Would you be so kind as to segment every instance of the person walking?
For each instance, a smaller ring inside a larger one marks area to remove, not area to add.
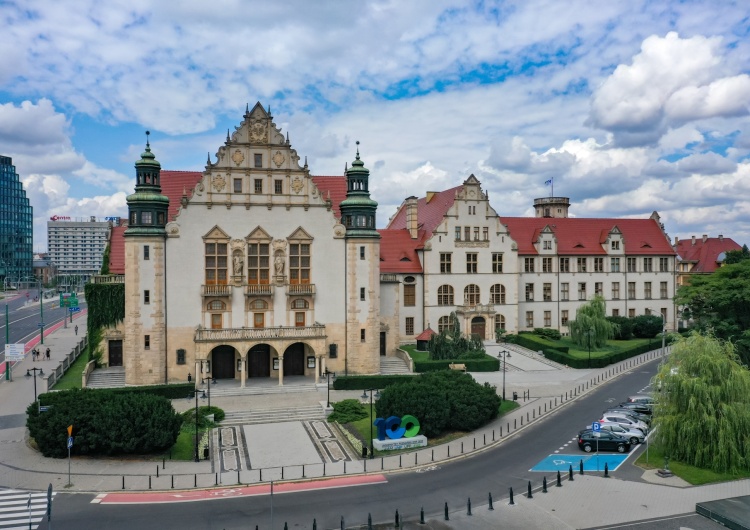
[[[46,352],[46,359],[49,360],[51,359],[50,353],[51,354],[50,348],[47,348],[45,354]]]
[[[74,329],[75,330],[75,334],[77,337],[78,328],[77,324]]]

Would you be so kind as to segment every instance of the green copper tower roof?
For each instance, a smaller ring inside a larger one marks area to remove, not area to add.
[[[135,164],[136,178],[135,192],[126,198],[129,212],[128,219],[128,227],[125,232],[125,236],[142,235],[166,235],[165,228],[169,203],[169,199],[161,193],[160,178],[160,164],[151,151],[148,139],[150,132],[146,131],[147,139],[146,148],[141,157]]]
[[[369,170],[364,166],[364,162],[360,158],[358,146],[355,159],[346,171],[347,183],[347,191],[346,198],[339,204],[342,216],[342,221],[346,228],[346,237],[356,237],[379,238],[380,236],[375,227],[377,202],[370,198],[369,189]],[[357,147],[360,141],[356,141]]]

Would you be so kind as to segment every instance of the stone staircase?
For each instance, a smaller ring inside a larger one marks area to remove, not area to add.
[[[87,388],[116,388],[126,386],[125,379],[125,371],[124,367],[110,367],[108,368],[102,368],[94,370],[89,376],[87,384]]]
[[[533,359],[543,364],[562,370],[568,369],[569,367],[546,358],[544,355],[524,347],[517,344],[505,343],[504,347],[511,351]],[[508,370],[510,372],[510,366]]]
[[[324,420],[326,416],[322,405],[314,405],[312,406],[305,406],[292,409],[273,409],[250,411],[227,412],[221,426],[241,425],[298,421]]]
[[[392,375],[411,374],[407,363],[398,357],[380,357],[380,375]]]
[[[254,395],[283,394],[306,392],[317,392],[317,388],[314,383],[298,384],[279,386],[276,384],[271,385],[247,386],[244,388],[237,386],[235,382],[227,384],[211,384],[210,392],[212,397],[224,397]],[[198,392],[207,391],[207,385],[202,385]]]

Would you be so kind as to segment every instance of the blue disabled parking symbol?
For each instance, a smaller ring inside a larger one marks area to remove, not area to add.
[[[618,454],[601,453],[597,454],[580,454],[576,455],[564,454],[559,454],[549,455],[529,470],[535,472],[556,472],[554,471],[567,472],[572,465],[575,472],[579,471],[580,462],[583,461],[584,467],[584,472],[603,471],[606,464],[610,472],[614,471],[628,458],[629,454]]]

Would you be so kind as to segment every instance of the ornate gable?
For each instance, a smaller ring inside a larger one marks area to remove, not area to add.
[[[245,239],[248,241],[252,240],[255,241],[270,241],[272,238],[264,229],[258,226],[247,235]]]
[[[203,236],[203,239],[206,240],[210,239],[213,240],[229,240],[230,236],[220,228],[218,226],[214,226],[208,233]]]
[[[301,227],[297,228],[292,234],[288,236],[287,240],[293,240],[312,241],[314,238]]]

